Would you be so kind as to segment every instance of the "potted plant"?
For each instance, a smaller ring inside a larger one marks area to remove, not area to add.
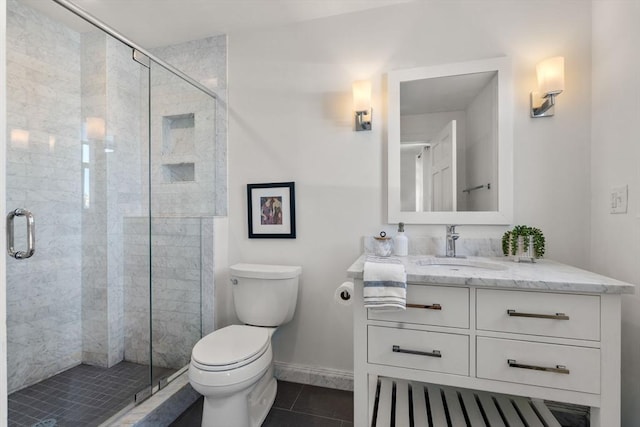
[[[530,235],[533,237],[533,256],[536,258],[542,258],[545,252],[545,239],[541,230],[537,228],[524,225],[517,225],[512,230],[505,232],[502,238],[502,247],[504,256],[513,255],[522,255],[518,253],[518,238],[522,236],[524,244],[524,250],[526,251]]]

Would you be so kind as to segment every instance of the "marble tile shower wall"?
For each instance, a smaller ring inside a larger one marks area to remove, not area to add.
[[[100,129],[92,130],[91,134],[85,129],[82,136],[89,151],[84,167],[89,169],[91,184],[82,192],[88,194],[88,200],[83,200],[82,221],[83,234],[82,239],[83,252],[82,261],[82,357],[85,362],[105,367],[107,366],[106,356],[107,332],[104,326],[107,319],[107,289],[106,266],[107,262],[106,245],[106,233],[107,225],[102,211],[105,210],[105,169],[98,166],[104,162],[104,152],[100,153],[98,146],[102,141]],[[106,45],[103,35],[91,32],[82,36],[81,57],[82,117],[87,124],[87,118],[106,120],[106,74],[107,70]]]
[[[91,175],[89,188],[84,190],[89,196],[84,200],[83,213],[82,302],[83,362],[105,367],[109,367],[123,360],[124,352],[123,249],[123,216],[146,216],[147,191],[142,188],[142,176],[146,172],[141,159],[141,145],[146,145],[141,138],[141,129],[146,127],[146,93],[142,90],[141,81],[146,79],[146,69],[142,70],[139,64],[131,60],[131,49],[100,31],[82,34],[82,120],[86,125],[82,140],[90,154],[84,164]],[[102,129],[89,129],[92,120],[104,125]]]
[[[201,337],[201,311],[208,306],[201,298],[201,283],[213,283],[213,268],[211,264],[213,247],[213,217],[197,217],[153,218],[151,223],[152,235],[152,269],[153,291],[149,290],[149,272],[148,219],[131,217],[124,219],[125,298],[125,360],[138,363],[149,363],[150,339],[152,344],[152,358],[154,366],[180,368],[188,364],[192,347]],[[150,299],[152,303],[152,337],[149,336],[149,303]]]
[[[107,37],[108,78],[107,91],[107,142],[113,152],[109,153],[105,152],[107,159],[107,184],[109,197],[107,202],[108,248],[109,307],[108,311],[109,345],[109,367],[123,360],[124,354],[124,261],[123,257],[124,237],[124,218],[130,216],[148,216],[148,205],[149,189],[142,184],[142,177],[148,175],[148,163],[141,162],[141,146],[147,147],[147,141],[141,139],[142,129],[148,129],[148,96],[140,82],[147,82],[147,70],[131,59],[131,50],[117,40]]]
[[[9,209],[23,207],[34,212],[37,229],[36,256],[26,260],[7,260],[7,311],[9,392],[17,390],[79,363],[81,359],[81,216],[79,201],[81,196],[78,136],[81,110],[80,99],[80,35],[13,0],[8,0],[7,7],[7,61],[8,82],[7,95],[9,142],[7,149],[7,205]],[[24,237],[18,234],[16,238],[17,247],[25,247]],[[25,223],[16,219],[16,232],[22,232]]]

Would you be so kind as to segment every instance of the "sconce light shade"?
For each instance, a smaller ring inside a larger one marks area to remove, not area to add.
[[[371,130],[371,115],[372,111],[371,106],[371,81],[361,80],[353,83],[352,90],[353,88],[353,98],[355,114],[355,131]],[[367,121],[364,116],[369,116]]]
[[[353,83],[353,95],[354,107],[355,111],[368,111],[371,106],[371,81],[361,80]]]
[[[557,56],[545,59],[538,64],[536,68],[538,83],[538,92],[532,92],[530,96],[531,113],[531,117],[549,117],[554,115],[555,97],[564,91],[564,57]]]
[[[536,68],[538,81],[538,91],[544,95],[561,93],[564,89],[564,57],[557,57],[547,58],[539,63]]]

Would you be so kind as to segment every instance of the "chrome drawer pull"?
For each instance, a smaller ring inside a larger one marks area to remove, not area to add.
[[[571,318],[564,313],[548,314],[526,313],[521,312],[517,312],[512,309],[508,309],[507,312],[509,316],[516,317],[540,318],[545,319],[568,320]]]
[[[429,310],[442,310],[442,306],[439,304],[423,305],[425,304],[413,304],[407,303],[406,306],[408,308],[431,309]]]
[[[432,357],[441,358],[442,356],[440,351],[438,350],[433,350],[432,352],[428,352],[413,350],[402,349],[397,345],[393,345],[392,350],[393,352],[400,353],[404,353]]]
[[[556,365],[556,367],[546,367],[531,365],[517,363],[514,359],[508,359],[508,363],[509,367],[527,369],[549,372],[564,374],[568,374],[571,372],[565,366],[561,365]]]

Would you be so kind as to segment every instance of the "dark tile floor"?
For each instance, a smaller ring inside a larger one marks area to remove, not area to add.
[[[545,403],[561,425],[563,427],[589,427],[590,423],[589,408],[583,406],[557,402],[549,401],[545,401]]]
[[[149,366],[127,362],[121,362],[109,369],[86,365],[79,365],[34,385],[10,394],[8,400],[9,418],[8,427],[61,427],[96,426],[109,418],[133,401],[134,394],[149,384]],[[154,378],[159,378],[170,375],[176,370],[155,367]]]
[[[353,427],[353,393],[351,392],[301,384],[282,381],[278,381],[278,390],[274,404],[261,427]],[[197,427],[201,425],[202,403],[202,397],[174,422],[170,427]]]
[[[353,393],[345,391],[331,389],[288,382],[278,381],[278,390],[274,404],[267,417],[262,427],[353,427]],[[551,402],[546,402],[563,427],[589,427],[588,409],[580,406]],[[201,398],[181,415],[170,427],[200,427],[201,421],[203,398]]]

